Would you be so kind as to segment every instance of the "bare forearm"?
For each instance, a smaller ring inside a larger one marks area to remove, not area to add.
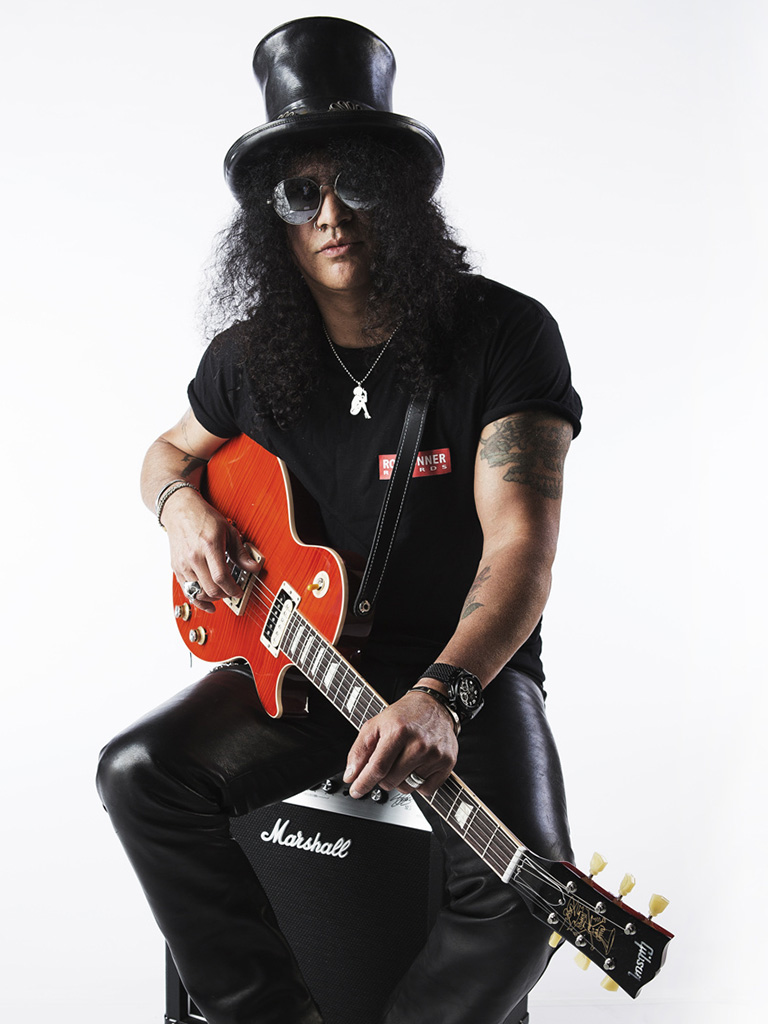
[[[476,465],[475,498],[484,536],[484,547],[476,578],[469,591],[455,632],[439,659],[472,671],[484,685],[492,680],[534,630],[548,598],[551,584],[551,570],[557,546],[563,478],[563,465],[573,432],[570,423],[541,410],[528,410],[507,416],[487,426],[481,434]]]
[[[477,675],[483,685],[489,683],[530,635],[540,618],[550,592],[552,558],[531,541],[517,541],[483,554],[474,583],[468,593],[456,630],[438,660],[467,669]]]
[[[141,474],[141,492],[144,503],[150,510],[154,511],[156,498],[160,491],[170,482],[177,479],[187,481],[197,486],[206,461],[184,451],[161,436],[150,447],[145,457]]]
[[[204,467],[225,440],[205,431],[189,409],[178,424],[155,441],[146,454],[141,473],[141,490],[145,505],[154,512],[158,494],[175,480],[192,484],[195,488],[176,485],[168,490],[162,500],[161,524],[167,530],[173,571],[182,585],[194,581],[198,588],[197,596],[188,597],[196,606],[213,612],[215,601],[225,597],[239,596],[241,592],[232,576],[231,565],[233,561],[249,572],[257,570],[258,566],[251,553],[246,550],[237,529],[196,490]]]

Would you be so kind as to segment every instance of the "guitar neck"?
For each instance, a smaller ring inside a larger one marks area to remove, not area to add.
[[[387,703],[377,692],[352,666],[298,611],[294,610],[281,639],[280,648],[287,657],[357,730],[387,707]],[[520,868],[529,852],[504,824],[499,821],[468,786],[452,773],[431,797],[423,797],[453,830],[457,832],[493,871],[507,883]]]

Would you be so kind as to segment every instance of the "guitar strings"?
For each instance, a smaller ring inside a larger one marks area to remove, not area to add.
[[[501,878],[514,857],[524,847],[513,839],[504,826],[494,821],[472,793],[452,774],[430,798],[424,798]],[[347,717],[358,730],[371,717],[388,706],[363,679],[338,653],[309,621],[294,608],[284,632],[286,638],[294,641],[302,626],[308,634],[308,639],[292,664],[301,670],[300,662],[305,650],[311,650],[315,640],[321,644],[320,659],[316,654],[310,661],[317,661],[317,668],[324,667],[323,677],[336,658],[343,674],[334,676],[329,687],[317,687],[333,701],[333,688],[338,699],[342,682],[349,682],[348,676],[357,681],[361,688]],[[553,888],[556,893],[567,896],[592,914],[597,912],[586,900],[574,894],[568,894],[558,879],[524,854],[515,873],[515,883],[528,893],[529,899],[543,911],[559,905],[545,899],[524,876],[526,872],[529,876]],[[256,576],[242,615],[262,630],[276,597],[275,593]],[[463,797],[469,802],[471,819],[464,828],[450,816]],[[621,929],[621,925],[602,913],[602,919]],[[359,710],[362,695],[368,705],[362,714]],[[335,705],[344,714],[344,702],[336,700]]]
[[[475,813],[471,831],[466,829],[459,832],[469,843],[478,854],[486,858],[490,866],[502,876],[512,858],[519,848],[496,823],[487,820],[481,806],[475,805]],[[387,705],[368,690],[367,682],[340,659],[342,675],[336,676],[330,687],[320,687],[331,699],[339,694],[341,682],[350,681],[344,677],[351,675],[359,681],[361,692],[367,697],[365,712],[361,715],[359,695],[348,717],[358,729],[370,717],[372,708],[379,704],[376,713]],[[249,603],[242,614],[252,621],[263,626],[276,595],[257,577],[250,592],[263,614],[263,619]],[[450,822],[450,814],[457,801],[465,791],[450,778],[428,801]],[[311,650],[309,639],[326,645],[327,641],[299,612],[291,618],[285,632],[286,641],[294,640],[302,625],[308,633],[308,641],[293,663],[300,669],[304,649]],[[322,675],[326,675],[336,653],[332,649],[326,650],[322,650],[318,667],[324,667]],[[438,798],[442,805],[438,807]]]

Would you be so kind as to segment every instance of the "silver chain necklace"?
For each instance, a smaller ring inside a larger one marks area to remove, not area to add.
[[[362,411],[366,420],[371,418],[367,408],[368,394],[363,385],[375,368],[401,324],[398,323],[382,347],[378,355],[365,375],[359,380],[352,374],[339,355],[329,335],[324,322],[323,329],[331,350],[344,371],[356,386],[353,391],[353,396],[350,408],[350,414],[356,416]]]

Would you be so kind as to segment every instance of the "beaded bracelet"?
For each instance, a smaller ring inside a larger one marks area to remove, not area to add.
[[[155,500],[155,512],[157,513],[158,506],[166,491],[176,484],[186,482],[181,478],[174,478],[160,489]]]
[[[190,488],[199,493],[198,488],[193,484],[187,481],[179,480],[174,480],[165,486],[159,493],[155,504],[155,508],[157,520],[160,526],[164,529],[161,519],[163,509],[168,499],[177,491],[184,488]]]

